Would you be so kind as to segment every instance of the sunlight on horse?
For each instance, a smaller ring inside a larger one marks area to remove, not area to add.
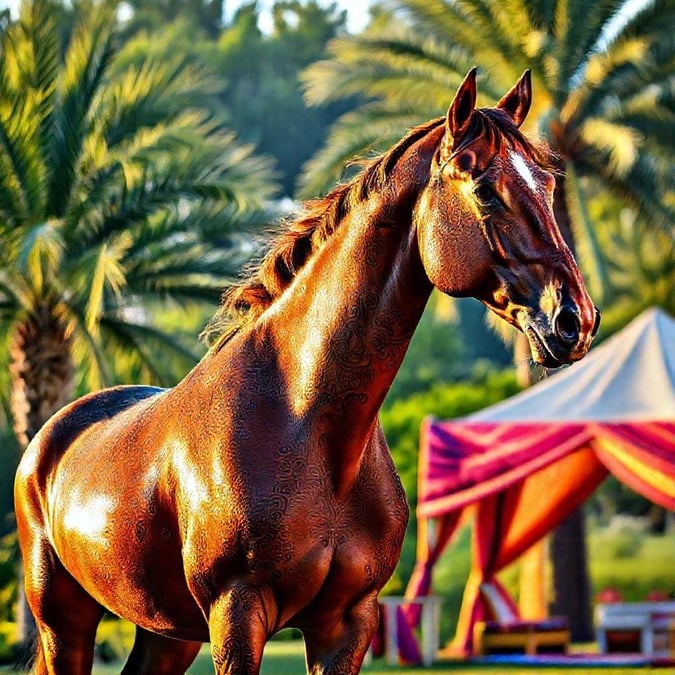
[[[596,329],[598,316],[552,214],[554,181],[546,148],[529,143],[518,130],[530,107],[531,85],[528,71],[494,108],[475,109],[476,79],[472,70],[459,88],[446,116],[415,128],[353,181],[307,207],[307,212],[276,239],[257,271],[230,292],[220,315],[231,321],[212,349],[176,388],[166,390],[143,386],[119,387],[88,395],[62,410],[45,425],[26,451],[17,475],[15,496],[27,596],[39,629],[38,673],[76,675],[91,672],[96,628],[105,608],[139,626],[124,673],[184,673],[204,642],[211,642],[216,673],[258,674],[265,641],[284,627],[297,627],[304,634],[309,672],[342,675],[357,674],[378,622],[377,595],[398,562],[408,516],[408,504],[378,422],[378,410],[396,374],[433,287],[454,296],[473,296],[528,335],[534,359],[549,367],[583,358]]]

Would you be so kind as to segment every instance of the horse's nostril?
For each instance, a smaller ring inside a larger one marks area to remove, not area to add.
[[[596,307],[595,308],[595,320],[593,328],[591,332],[591,336],[594,337],[597,333],[600,325],[601,319],[601,314],[600,310]]]
[[[557,338],[568,345],[576,344],[579,338],[580,328],[579,320],[576,313],[573,309],[566,307],[562,307],[555,318],[554,323],[554,328]]]

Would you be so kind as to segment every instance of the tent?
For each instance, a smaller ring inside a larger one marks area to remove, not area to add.
[[[488,581],[511,607],[515,604],[496,578],[496,574],[519,557],[582,504],[610,473],[645,497],[669,509],[675,509],[675,320],[659,309],[650,309],[578,362],[512,398],[463,419],[447,421],[426,419],[422,427],[419,466],[417,563],[405,594],[409,599],[430,593],[432,568],[448,544],[466,509],[475,509],[471,571],[466,586],[456,634],[451,648],[458,654],[471,654],[473,625],[488,614],[479,586]]]

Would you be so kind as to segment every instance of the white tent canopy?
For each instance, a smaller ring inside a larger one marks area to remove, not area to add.
[[[506,401],[487,408],[468,417],[467,420],[491,422],[506,421],[537,421],[560,420],[573,421],[596,420],[600,421],[657,420],[675,420],[675,320],[661,309],[651,308],[640,315],[621,331],[590,352],[587,357]]]

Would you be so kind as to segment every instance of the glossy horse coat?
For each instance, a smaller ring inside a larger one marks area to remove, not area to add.
[[[95,630],[105,607],[139,626],[125,673],[183,673],[203,642],[210,641],[216,673],[257,674],[266,640],[288,625],[303,630],[310,673],[356,674],[378,622],[377,595],[397,564],[408,515],[406,500],[377,419],[378,410],[396,374],[433,286],[451,295],[472,295],[528,334],[536,360],[551,366],[583,357],[596,327],[596,312],[552,215],[553,176],[546,169],[546,152],[528,143],[518,130],[531,102],[528,72],[494,109],[475,109],[475,72],[470,72],[446,115],[415,129],[353,181],[314,204],[276,240],[257,272],[230,293],[224,312],[241,318],[176,388],[121,387],[89,395],[68,406],[48,422],[26,451],[17,475],[15,497],[27,595],[40,632],[37,672],[76,675],[91,671]]]

